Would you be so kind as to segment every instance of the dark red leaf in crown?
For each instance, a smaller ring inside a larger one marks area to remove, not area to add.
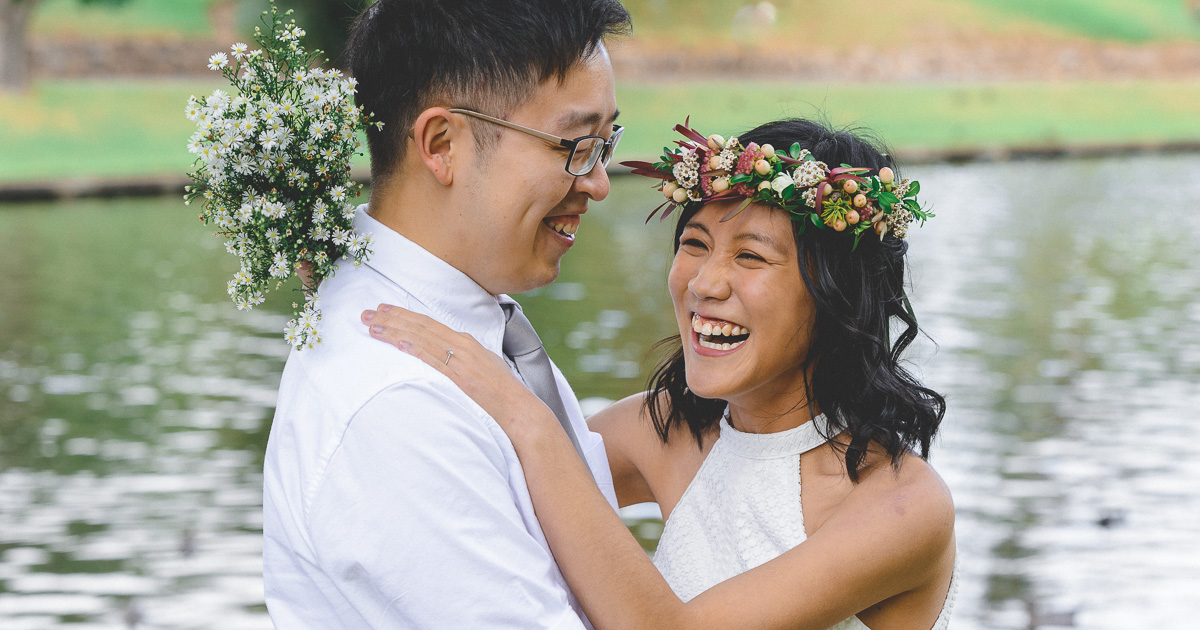
[[[645,222],[648,224],[658,211],[669,204],[673,204],[672,200],[668,200],[656,207],[648,216]],[[668,212],[664,214],[663,218],[665,218],[666,214],[669,214],[669,210]]]
[[[861,183],[866,181],[866,179],[852,174],[846,173],[837,174],[831,175],[830,179],[833,181],[838,182],[849,180],[852,180]]]
[[[631,174],[657,178],[666,181],[673,179],[671,174],[661,172],[657,170],[640,168],[631,170]]]
[[[703,145],[707,145],[707,138],[688,126],[690,120],[690,116],[688,116],[683,124],[677,124],[673,129],[688,138]]]

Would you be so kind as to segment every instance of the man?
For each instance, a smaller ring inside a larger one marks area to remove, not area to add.
[[[285,368],[264,466],[264,577],[268,610],[279,628],[581,628],[589,625],[556,566],[536,519],[518,459],[503,430],[448,379],[397,349],[370,338],[358,315],[387,302],[432,316],[504,356],[528,385],[555,408],[611,504],[616,504],[603,443],[584,423],[576,399],[560,373],[538,352],[511,351],[514,338],[532,330],[508,294],[523,292],[552,282],[589,202],[608,195],[605,165],[619,136],[612,71],[602,39],[628,29],[628,15],[616,0],[380,0],[357,19],[347,51],[359,86],[358,103],[385,125],[368,133],[373,182],[370,203],[357,211],[356,230],[373,234],[373,254],[362,268],[344,263],[321,287],[323,344],[291,355]],[[543,357],[544,375],[522,362],[535,355]]]

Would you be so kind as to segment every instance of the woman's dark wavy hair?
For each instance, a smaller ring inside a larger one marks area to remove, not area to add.
[[[804,398],[795,402],[823,412],[829,422],[829,439],[847,431],[850,442],[836,444],[844,452],[847,474],[856,483],[870,443],[885,449],[895,467],[904,453],[916,451],[925,459],[945,411],[945,398],[918,382],[901,364],[900,355],[918,335],[918,326],[904,291],[904,266],[907,242],[889,235],[881,241],[869,230],[853,252],[848,234],[812,228],[796,233],[802,222],[792,221],[801,275],[815,306],[816,313],[806,365],[812,365],[811,380],[805,384]],[[678,335],[661,341],[656,347],[675,349],[652,374],[645,403],[657,433],[665,443],[673,429],[686,427],[700,444],[704,433],[720,423],[726,401],[696,397],[687,387],[681,339]],[[799,118],[767,123],[738,136],[743,146],[753,142],[783,148],[798,143],[831,167],[845,164],[877,170],[886,166],[897,169],[879,142],[865,133],[831,129],[830,125]],[[699,208],[680,215],[675,230],[675,250],[684,227]],[[892,318],[904,328],[892,341]]]

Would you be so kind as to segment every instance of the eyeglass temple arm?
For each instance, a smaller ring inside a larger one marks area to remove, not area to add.
[[[457,108],[449,108],[447,111],[454,113],[458,113],[479,118],[493,123],[498,125],[523,132],[555,145],[567,148],[573,148],[574,144],[571,140],[568,140],[530,128],[501,119],[470,110]]]

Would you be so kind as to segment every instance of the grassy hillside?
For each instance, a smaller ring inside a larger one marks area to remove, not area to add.
[[[1187,0],[965,0],[970,4],[1030,20],[1058,29],[1063,32],[1091,38],[1135,42],[1158,40],[1200,40],[1200,15],[1188,15]]]
[[[772,28],[755,31],[753,39],[768,46],[796,49],[811,45],[847,50],[863,44],[878,46],[912,44],[949,35],[999,37],[1020,35],[1053,38],[1085,38],[1131,42],[1200,40],[1200,20],[1188,14],[1186,0],[887,0],[775,0],[776,22]],[[129,0],[121,5],[82,5],[76,0],[44,0],[37,12],[32,29],[39,35],[207,37],[213,33],[207,9],[215,0]],[[733,0],[622,0],[634,17],[636,41],[651,45],[725,45],[731,43],[733,20],[739,9],[754,2]],[[236,0],[238,20],[251,27],[266,0]],[[280,7],[288,7],[288,0],[280,0]]]
[[[910,45],[956,38],[1002,38],[1089,39],[1134,42],[1200,41],[1200,21],[1189,15],[1184,0],[888,0],[775,0],[775,26],[755,29],[750,40],[770,48],[794,50],[812,46],[848,51],[864,45],[881,46]],[[623,0],[634,16],[635,41],[649,45],[720,46],[732,42],[739,8],[752,3],[715,0]]]
[[[902,155],[904,150],[1017,146],[1091,145],[1133,142],[1200,141],[1200,82],[1141,81],[1116,83],[884,84],[681,83],[656,85],[627,82],[617,85],[623,123],[628,127],[618,159],[640,158],[655,155],[671,138],[670,128],[688,114],[701,130],[728,135],[769,119],[787,116],[812,116],[826,111],[836,124],[861,124],[875,129]],[[0,181],[89,176],[126,176],[185,172],[192,161],[184,146],[193,126],[182,114],[187,97],[224,86],[216,82],[43,81],[28,96],[0,96],[0,137],[5,139],[5,150],[0,152]]]

